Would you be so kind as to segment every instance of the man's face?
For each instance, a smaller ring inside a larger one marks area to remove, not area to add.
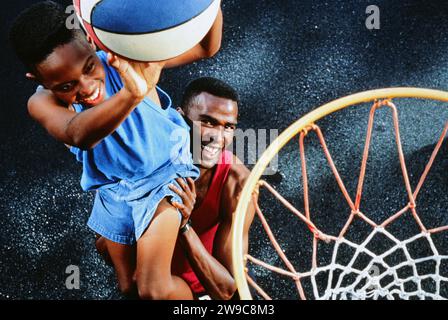
[[[193,137],[193,141],[201,141],[201,156],[193,155],[195,161],[200,167],[207,168],[211,168],[217,164],[220,158],[222,151],[232,143],[237,122],[238,112],[237,102],[228,99],[219,97],[203,92],[194,98],[185,114],[186,117],[193,122],[193,132],[200,133],[200,137]],[[200,149],[193,147],[193,151]]]
[[[103,65],[88,42],[76,39],[69,43],[58,47],[42,62],[36,66],[37,73],[36,78],[43,84],[45,88],[51,90],[56,97],[67,104],[79,103],[88,106],[94,106],[102,102],[105,97],[105,73]]]

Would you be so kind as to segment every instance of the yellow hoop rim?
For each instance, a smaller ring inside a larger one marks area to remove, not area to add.
[[[326,116],[342,109],[359,104],[379,99],[408,98],[417,98],[442,101],[448,102],[448,92],[432,89],[409,87],[398,87],[394,88],[389,88],[370,90],[346,96],[325,104],[318,108],[310,112],[296,121],[280,134],[270,145],[258,160],[244,186],[236,211],[235,219],[232,225],[232,255],[234,275],[239,294],[242,300],[250,300],[252,299],[246,279],[245,274],[245,263],[243,255],[243,230],[246,213],[249,203],[252,199],[252,194],[256,187],[257,183],[268,165],[274,157],[291,139],[307,126],[317,121]]]

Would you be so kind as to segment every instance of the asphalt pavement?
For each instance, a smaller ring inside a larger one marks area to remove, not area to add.
[[[241,96],[239,126],[242,130],[255,129],[276,129],[281,131],[304,114],[329,101],[358,91],[395,86],[413,86],[446,90],[448,85],[448,3],[442,0],[374,1],[380,10],[380,30],[369,30],[365,24],[367,7],[372,1],[357,0],[309,1],[281,0],[243,1],[229,0],[223,3],[225,25],[222,48],[214,58],[164,72],[159,85],[170,93],[177,105],[187,82],[199,76],[213,76],[225,80],[237,89]],[[7,30],[14,17],[34,1],[19,0],[2,3],[1,24],[0,116],[0,299],[122,299],[117,289],[112,268],[107,266],[95,251],[93,234],[86,225],[93,202],[93,193],[83,193],[80,187],[81,167],[63,144],[54,140],[26,114],[26,101],[37,85],[25,79],[25,70],[12,53],[7,41]],[[390,113],[381,109],[377,118],[373,145],[367,173],[364,209],[377,222],[407,203],[400,174],[391,128]],[[448,116],[447,104],[415,100],[397,101],[404,150],[414,186]],[[370,106],[363,105],[342,111],[319,122],[327,139],[330,150],[350,193],[354,195]],[[313,213],[328,232],[336,232],[345,221],[347,209],[315,139],[310,136],[307,152],[309,166]],[[447,148],[444,147],[421,195],[420,207],[425,223],[436,226],[448,223],[447,170]],[[299,261],[309,261],[310,244],[305,244],[307,229],[298,223],[286,223],[280,205],[266,195],[264,205],[273,225],[289,254]],[[301,199],[300,165],[297,141],[293,141],[279,154],[279,173],[267,179],[299,208],[304,205]],[[251,236],[251,249],[254,254],[272,263],[280,263],[266,242],[257,221]],[[282,278],[271,284],[269,276],[262,270],[255,270],[256,276],[273,291],[283,292],[279,297],[294,298],[293,288]],[[81,279],[79,290],[66,289],[66,268],[71,265],[79,266]],[[396,228],[398,233],[415,230],[414,226]],[[441,251],[447,252],[447,237],[441,240]],[[362,239],[364,226],[352,237]],[[246,160],[256,159],[259,155],[249,154]]]

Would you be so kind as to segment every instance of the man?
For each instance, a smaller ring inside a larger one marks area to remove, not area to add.
[[[179,112],[183,115],[192,128],[192,134],[200,134],[200,138],[192,136],[192,143],[200,141],[201,147],[192,145],[194,162],[200,169],[200,175],[192,188],[180,180],[181,190],[173,186],[172,189],[181,196],[184,204],[173,203],[185,215],[192,207],[191,218],[191,227],[184,228],[179,233],[172,263],[173,274],[178,274],[189,284],[196,297],[206,294],[215,299],[230,299],[235,294],[236,286],[233,279],[231,231],[232,224],[239,197],[250,171],[236,156],[226,149],[232,143],[237,122],[239,97],[235,90],[225,83],[217,79],[209,77],[203,77],[193,81],[187,86]],[[249,228],[254,216],[254,207],[250,204],[245,224],[244,233],[244,248],[247,253]],[[200,155],[194,153],[195,149],[200,150]]]

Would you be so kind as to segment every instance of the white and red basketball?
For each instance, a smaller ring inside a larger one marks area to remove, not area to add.
[[[74,4],[78,17],[87,33],[92,37],[99,48],[106,51],[110,51],[127,58],[139,61],[160,61],[175,57],[187,51],[200,42],[211,28],[219,10],[221,0],[74,0]]]

